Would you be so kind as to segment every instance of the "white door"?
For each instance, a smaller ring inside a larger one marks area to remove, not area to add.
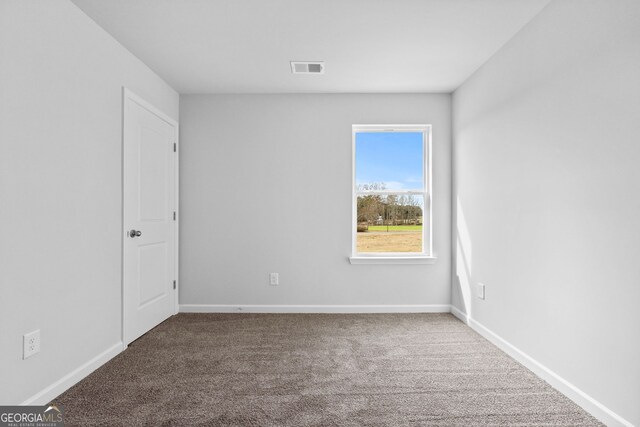
[[[177,123],[172,120],[125,88],[124,95],[123,167],[123,226],[124,230],[123,261],[123,343],[127,345],[176,312],[177,291],[175,284],[177,270],[176,229],[175,213],[176,209],[177,161],[176,145],[177,141]]]

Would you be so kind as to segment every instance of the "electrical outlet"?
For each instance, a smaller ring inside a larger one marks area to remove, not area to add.
[[[23,359],[27,359],[40,351],[40,332],[41,331],[37,330],[24,335],[23,336]]]
[[[485,300],[485,285],[479,282],[477,290],[478,292],[478,298],[484,300]]]
[[[270,285],[275,286],[279,284],[279,274],[277,273],[270,273]]]

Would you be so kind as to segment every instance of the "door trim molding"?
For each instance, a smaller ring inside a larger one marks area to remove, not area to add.
[[[121,330],[122,350],[127,349],[127,342],[125,338],[125,311],[124,264],[125,227],[124,220],[124,147],[126,108],[127,100],[133,101],[139,105],[173,126],[175,130],[175,140],[176,148],[174,160],[175,182],[174,190],[175,204],[174,209],[177,213],[174,228],[175,259],[174,260],[176,287],[174,291],[174,314],[177,314],[179,310],[179,301],[178,297],[179,293],[179,221],[180,217],[179,206],[179,154],[180,150],[179,137],[179,123],[159,109],[123,85],[122,90],[121,144],[121,228],[121,311]]]

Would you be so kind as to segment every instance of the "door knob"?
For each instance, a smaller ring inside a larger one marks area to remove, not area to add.
[[[133,230],[133,229],[128,232],[130,233],[128,233],[131,238],[138,237],[140,237],[142,234],[143,233],[139,230]]]

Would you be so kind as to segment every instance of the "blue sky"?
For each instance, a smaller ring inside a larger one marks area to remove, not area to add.
[[[387,189],[393,190],[398,189],[422,189],[423,164],[423,148],[422,133],[418,132],[358,132],[356,136],[356,185],[377,182],[384,182]]]

